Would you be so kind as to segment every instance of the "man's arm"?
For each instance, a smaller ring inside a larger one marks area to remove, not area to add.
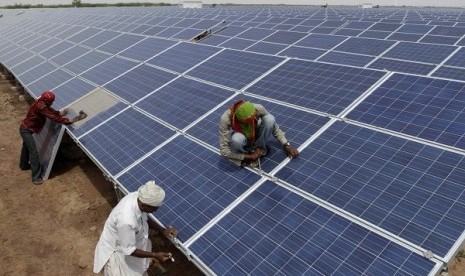
[[[153,229],[158,231],[162,233],[166,238],[170,239],[177,236],[177,231],[174,227],[170,226],[169,226],[166,228],[161,227],[161,226],[154,221],[150,219],[148,219],[148,224],[150,229]]]

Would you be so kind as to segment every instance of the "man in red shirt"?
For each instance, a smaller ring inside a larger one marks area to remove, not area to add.
[[[45,91],[39,98],[34,101],[28,110],[25,119],[22,120],[20,127],[20,134],[23,140],[19,166],[21,170],[27,170],[31,169],[32,173],[32,180],[34,184],[39,185],[43,183],[41,167],[37,148],[33,137],[33,133],[38,133],[42,130],[47,118],[57,123],[68,125],[83,119],[80,115],[72,119],[62,117],[68,113],[68,110],[58,111],[51,107],[55,99],[54,93],[50,91]]]

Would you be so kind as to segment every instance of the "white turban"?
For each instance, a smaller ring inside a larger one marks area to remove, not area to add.
[[[155,184],[155,181],[151,180],[153,181],[148,181],[145,185],[141,186],[138,190],[138,199],[143,203],[151,206],[158,207],[162,205],[165,195],[165,193],[163,189],[159,186]]]

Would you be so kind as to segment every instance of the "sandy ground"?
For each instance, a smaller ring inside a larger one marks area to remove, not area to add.
[[[49,180],[37,187],[31,183],[30,171],[22,171],[18,169],[19,155],[22,141],[18,132],[19,124],[28,107],[27,102],[19,102],[18,97],[19,93],[11,90],[11,83],[1,79],[0,84],[0,179],[0,240],[1,244],[0,265],[0,275],[62,275],[71,276],[92,275],[94,249],[108,214],[117,202],[112,183],[105,180],[100,170],[81,152],[69,149],[78,147],[72,142],[63,141]],[[158,251],[172,252],[176,261],[172,263],[168,262],[163,264],[170,275],[202,275],[199,270],[167,240],[160,235],[154,234],[151,240]],[[465,276],[465,258],[457,257],[449,266],[449,276]],[[150,271],[151,276],[157,274]]]
[[[18,167],[20,149],[22,141],[18,131],[19,124],[28,107],[28,103],[18,101],[18,92],[11,91],[11,83],[1,79],[0,84],[0,190],[0,241],[1,245],[0,264],[0,275],[94,275],[92,271],[94,250],[104,223],[108,215],[117,202],[112,183],[105,180],[100,170],[79,150],[78,154],[69,154],[69,147],[77,148],[76,144],[63,142],[49,180],[38,186],[32,184],[30,171],[20,171]],[[167,262],[162,265],[172,275],[202,275],[192,263],[187,260],[171,243],[162,236],[154,233],[151,238],[156,251],[173,252],[175,263]]]

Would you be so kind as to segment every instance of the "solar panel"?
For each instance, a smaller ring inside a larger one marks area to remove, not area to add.
[[[47,62],[44,62],[26,71],[17,77],[22,83],[23,85],[27,85],[36,80],[44,76],[44,71],[46,75],[47,74],[57,69],[55,66]]]
[[[129,191],[135,191],[148,180],[155,180],[166,192],[165,202],[157,212],[156,218],[166,225],[176,225],[178,232],[178,239],[185,241],[192,236],[255,183],[261,177],[251,172],[240,168],[223,159],[217,154],[183,137],[177,137],[173,142],[165,145],[119,177],[118,181]]]
[[[465,119],[461,115],[464,111],[465,87],[464,83],[398,74],[394,74],[349,114],[348,118],[422,138],[458,148],[465,149],[465,138],[462,133],[465,126]]]
[[[379,39],[383,39],[387,37],[391,34],[391,32],[379,31],[375,31],[367,30],[358,35],[360,36],[358,37],[372,38]]]
[[[78,78],[74,78],[70,80],[61,84],[61,85],[53,87],[53,91],[57,96],[54,102],[54,106],[58,109],[62,109],[88,93],[93,90],[95,86]],[[50,87],[44,90],[52,89]]]
[[[11,68],[11,70],[15,75],[19,75],[32,68],[44,62],[46,60],[38,56],[33,56],[29,58],[24,60],[24,61],[18,63]]]
[[[97,84],[102,85],[112,80],[127,71],[136,66],[138,64],[135,62],[115,57],[111,58],[106,60],[81,74],[81,76]]]
[[[35,95],[39,95],[44,91],[52,89],[57,86],[63,83],[68,81],[73,78],[73,76],[65,71],[60,69],[57,69],[53,71],[46,74],[46,78],[39,78],[32,82],[26,85],[27,88],[29,92],[33,93]]]
[[[390,40],[402,41],[406,41],[415,42],[422,38],[424,36],[420,34],[414,34],[395,32],[397,33],[392,33],[391,35],[386,38]]]
[[[148,63],[181,73],[186,71],[216,53],[221,49],[219,48],[196,44],[183,42],[171,48],[149,60],[146,62]]]
[[[340,51],[352,53],[364,54],[368,55],[372,55],[376,56],[382,53],[393,45],[394,43],[393,41],[379,40],[377,39],[359,38],[352,37],[347,40],[334,49]]]
[[[271,182],[265,182],[190,246],[190,250],[202,260],[216,275],[369,275],[373,274],[402,275],[428,275],[437,268],[435,263],[402,247],[395,243],[354,223]]]
[[[290,60],[285,63],[248,89],[251,93],[275,99],[324,112],[334,114],[339,113],[383,76],[385,73],[377,71],[306,61],[296,60]]]
[[[253,45],[245,49],[248,51],[261,53],[268,54],[272,55],[282,51],[284,49],[289,46],[282,44],[271,43],[263,42],[258,42]]]
[[[209,59],[192,70],[188,72],[188,75],[237,89],[241,88],[264,73],[280,63],[284,59],[277,57],[230,50],[224,50],[215,56]]]
[[[450,36],[461,37],[464,35],[465,35],[465,28],[463,27],[455,27],[441,26],[437,26],[428,33],[432,35]]]
[[[123,34],[104,44],[97,48],[99,50],[114,54],[118,53],[130,47],[135,44],[144,39],[144,37],[142,36],[127,34]]]
[[[460,67],[465,67],[465,48],[460,48],[457,52],[453,53],[455,54],[449,58],[445,63],[445,65],[455,66]]]
[[[274,30],[270,30],[261,28],[251,28],[237,35],[238,38],[248,39],[255,40],[260,40],[270,35],[275,32]]]
[[[427,35],[423,37],[419,42],[424,43],[433,43],[440,44],[453,45],[460,39],[456,37],[440,36]]]
[[[232,95],[231,91],[226,90],[196,81],[188,79],[182,77],[176,80],[147,97],[137,104],[137,106],[149,113],[159,118],[169,124],[179,129],[183,129],[200,117],[205,114],[227,98]]]
[[[451,46],[429,44],[417,43],[405,42],[401,42],[396,45],[385,54],[384,53],[383,57],[414,61],[430,63],[437,64],[441,62],[455,50],[455,47]]]
[[[101,32],[102,32],[102,30],[94,28],[87,28],[76,34],[72,36],[67,38],[67,42],[68,41],[75,43],[80,43],[85,40]]]
[[[130,103],[133,103],[146,96],[157,88],[162,86],[176,77],[176,75],[161,70],[147,65],[143,64],[124,74],[104,86],[108,90]]]
[[[330,51],[324,55],[319,58],[318,61],[328,62],[332,63],[348,65],[363,67],[369,63],[375,58],[371,56],[353,54],[334,51]]]
[[[438,77],[440,77],[452,79],[465,81],[465,69],[463,68],[459,68],[444,66],[442,66],[436,70],[432,75]]]
[[[288,164],[276,174],[277,177],[350,213],[365,220],[440,256],[445,256],[458,240],[465,227],[465,219],[456,211],[465,209],[461,196],[463,192],[464,156],[422,144],[341,122],[336,122],[312,143],[301,152],[301,157]]]
[[[423,75],[427,75],[437,67],[434,65],[419,63],[405,61],[382,58],[380,58],[375,61],[369,65],[369,68],[372,68],[384,70],[400,72],[415,74]]]
[[[63,67],[68,70],[74,73],[75,74],[80,74],[88,70],[98,64],[110,58],[111,56],[107,54],[100,52],[95,51],[91,51],[83,55],[78,58],[76,58],[70,62],[66,63]],[[76,55],[81,53],[81,51],[77,51],[79,52],[73,53],[71,58],[75,56]]]
[[[149,59],[170,47],[177,43],[177,42],[168,40],[156,38],[148,38],[140,42],[119,53],[119,55],[125,57],[141,61],[145,61]]]
[[[339,44],[346,39],[348,37],[330,35],[320,34],[311,34],[306,37],[294,45],[298,45],[296,46],[310,47],[324,49],[330,49],[334,47]]]
[[[155,121],[131,108],[130,108],[112,118],[80,139],[80,141],[93,156],[97,158],[102,166],[113,176],[153,149],[174,134],[174,132]]]
[[[280,43],[289,45],[294,43],[301,39],[307,35],[306,33],[302,33],[289,31],[278,31],[274,33],[263,39],[263,41],[270,42]]]
[[[92,48],[96,48],[121,35],[121,33],[113,31],[103,30],[105,31],[100,32],[89,38],[83,41],[78,42],[82,45],[87,46]]]
[[[60,66],[62,66],[71,61],[81,56],[90,51],[89,49],[79,46],[74,46],[56,55],[49,60],[53,62]]]
[[[303,59],[314,60],[325,53],[326,52],[325,50],[311,49],[303,47],[291,46],[279,53],[280,56],[284,56],[298,58]]]

